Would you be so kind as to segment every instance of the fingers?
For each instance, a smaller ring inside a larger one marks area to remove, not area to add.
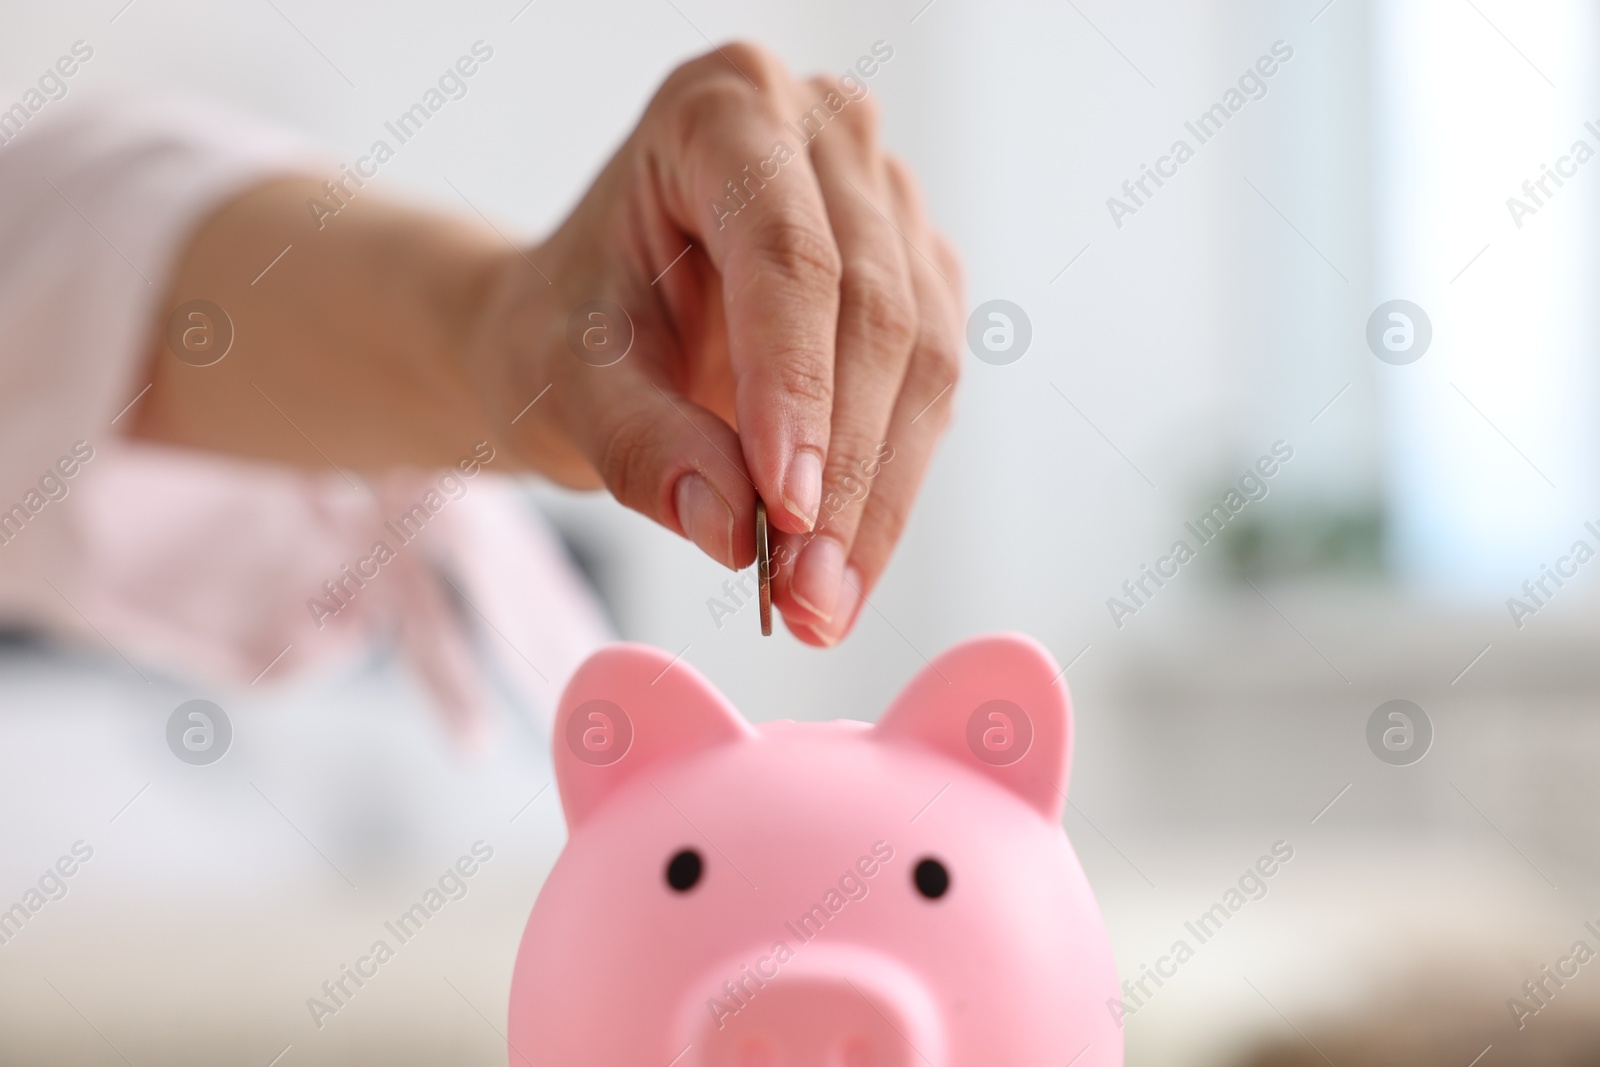
[[[861,577],[863,594],[873,589],[903,531],[934,450],[953,413],[952,399],[960,370],[960,297],[930,265],[915,271],[920,306],[929,308],[887,436],[895,451],[893,460],[884,464],[883,473],[874,481],[852,552],[851,566]],[[954,254],[940,238],[933,239],[938,253],[930,255],[943,274],[959,284],[959,265]]]
[[[904,242],[891,216],[897,209],[886,166],[876,143],[876,118],[872,101],[858,88],[861,99],[849,100],[811,147],[812,160],[840,253],[842,267],[830,447],[823,477],[823,507],[817,526],[779,587],[779,604],[790,620],[818,628],[831,621],[845,585],[845,569],[864,510],[858,505],[867,493],[862,466],[883,442],[917,334],[917,306]],[[844,90],[832,79],[814,79],[807,86],[815,100],[844,95]],[[827,507],[843,497],[858,506]]]
[[[735,570],[748,565],[755,559],[754,524],[738,517],[754,515],[755,492],[742,467],[738,436],[722,419],[657,382],[639,365],[588,366],[575,359],[568,365],[569,387],[563,390],[561,416],[568,433],[619,501],[687,537],[712,558]],[[585,380],[607,375],[607,381]]]
[[[853,625],[867,596],[875,585],[903,531],[938,440],[952,415],[951,399],[960,371],[961,280],[957,258],[948,243],[931,231],[923,220],[916,192],[904,168],[890,160],[889,175],[895,194],[898,227],[912,240],[907,260],[918,311],[918,332],[882,445],[856,471],[868,485],[865,497],[842,511],[860,515],[844,571],[839,601],[830,620],[814,624],[790,619],[790,629],[804,641],[822,645],[836,644]],[[832,502],[825,496],[824,515]],[[847,494],[849,483],[840,482]]]
[[[848,631],[902,530],[947,412],[960,326],[953,257],[932,235],[905,170],[887,160],[876,143],[876,110],[861,86],[820,79],[798,87],[764,51],[730,44],[675,71],[602,181],[634,192],[613,223],[629,257],[652,268],[634,273],[641,296],[658,282],[686,237],[695,250],[689,265],[632,307],[640,307],[639,336],[653,342],[637,362],[598,368],[580,362],[569,370],[562,426],[620,501],[681,532],[731,568],[753,558],[754,501],[765,499],[776,537],[775,601],[800,639],[830,645]]]
[[[734,44],[688,64],[672,76],[651,108],[656,120],[647,123],[651,163],[661,183],[664,205],[676,224],[698,241],[721,276],[729,362],[734,378],[734,403],[744,461],[777,529],[798,533],[812,528],[821,501],[823,466],[829,447],[834,385],[834,347],[842,266],[821,191],[807,155],[784,125],[783,105],[793,91],[787,76],[773,58],[750,46]],[[739,525],[750,525],[751,515],[739,514]]]

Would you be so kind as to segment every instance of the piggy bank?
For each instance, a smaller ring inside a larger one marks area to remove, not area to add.
[[[1072,730],[1066,685],[1047,650],[1022,635],[998,635],[967,641],[928,664],[874,725],[859,721],[749,723],[693,668],[652,647],[622,644],[599,651],[579,669],[563,695],[555,725],[554,764],[570,837],[533,907],[514,967],[508,1034],[511,1067],[1105,1067],[1122,1063],[1122,1035],[1107,1004],[1119,995],[1113,957],[1092,891],[1062,828]]]

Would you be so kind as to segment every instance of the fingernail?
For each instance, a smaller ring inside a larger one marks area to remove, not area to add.
[[[821,502],[823,468],[820,456],[814,450],[802,449],[797,451],[790,465],[783,490],[785,507],[795,516],[803,522],[807,531],[814,529]]]
[[[796,567],[790,593],[800,605],[824,621],[832,618],[839,596],[845,561],[843,548],[833,537],[819,536],[810,542],[802,552]]]
[[[729,567],[733,568],[733,516],[730,508],[711,488],[701,475],[691,473],[681,477],[676,488],[675,497],[678,520],[691,541],[714,559]]]
[[[844,571],[832,618],[814,631],[830,647],[838,644],[853,623],[862,601],[861,576],[853,566]]]

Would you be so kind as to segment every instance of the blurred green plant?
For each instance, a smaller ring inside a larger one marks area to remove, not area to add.
[[[1382,578],[1387,575],[1383,550],[1386,520],[1381,505],[1375,504],[1342,508],[1250,508],[1231,522],[1219,538],[1222,553],[1216,557],[1219,569],[1228,579],[1272,579],[1321,576]]]

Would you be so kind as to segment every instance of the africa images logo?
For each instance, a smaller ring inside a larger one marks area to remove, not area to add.
[[[1431,320],[1420,306],[1410,300],[1394,299],[1381,304],[1371,313],[1366,328],[1366,338],[1369,348],[1380,361],[1393,365],[1405,365],[1415,362],[1425,354],[1431,344],[1432,334]]]
[[[966,337],[969,348],[975,356],[983,362],[998,366],[1008,365],[1022,358],[1031,344],[1032,334],[1031,320],[1020,306],[1009,300],[993,299],[979,305],[969,316],[966,329]]]
[[[565,733],[569,748],[580,761],[595,767],[609,766],[623,758],[631,747],[634,731],[630,716],[618,705],[605,699],[592,699],[578,706],[568,718]]]
[[[168,747],[177,758],[190,765],[205,766],[220,760],[230,747],[233,734],[230,718],[220,706],[209,700],[195,699],[179,705],[168,717],[165,732]]]

